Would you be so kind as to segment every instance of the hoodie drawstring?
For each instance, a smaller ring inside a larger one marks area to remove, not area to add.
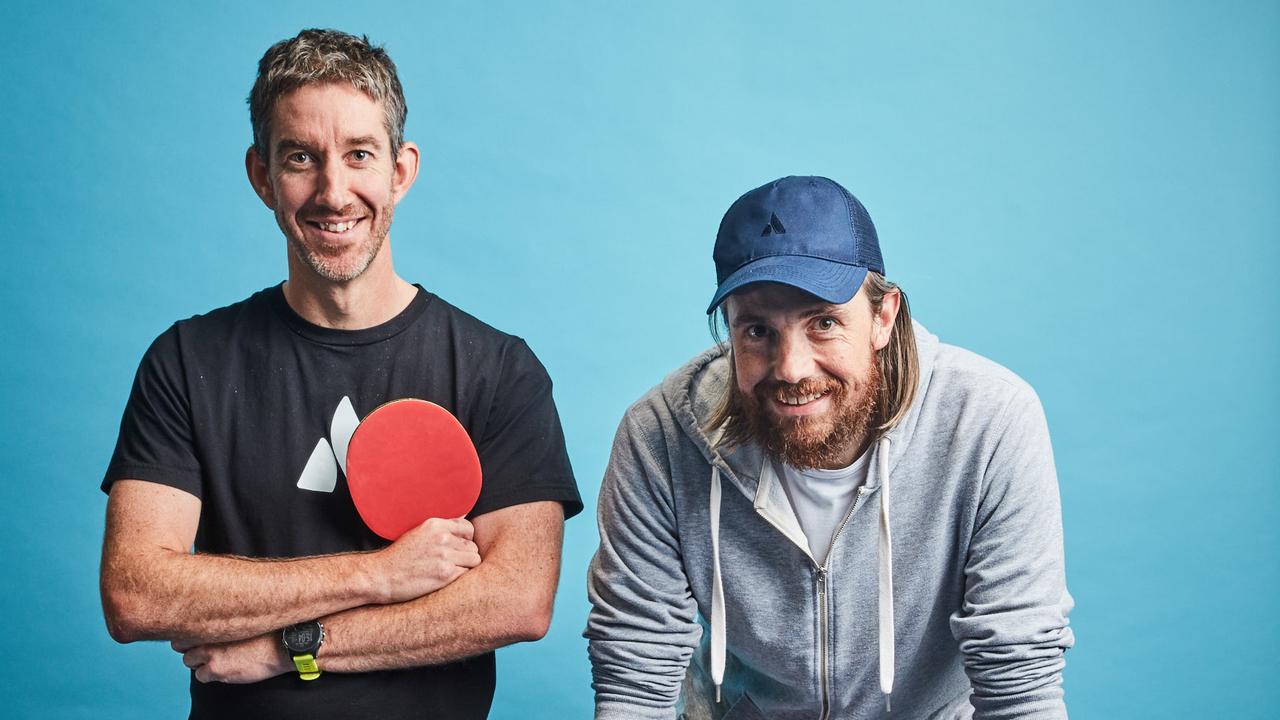
[[[889,463],[890,443],[888,437],[881,437],[878,448],[880,491],[879,495],[878,572],[879,677],[881,690],[884,695],[886,712],[891,710],[890,700],[894,681],[895,649],[891,535],[889,509],[890,491]]]
[[[889,514],[890,485],[889,468],[890,440],[883,436],[879,441],[878,450],[880,487],[878,521],[878,595],[879,669],[880,687],[885,699],[886,713],[892,709],[890,700],[894,681],[895,649],[891,532]],[[724,599],[719,547],[721,499],[722,490],[719,467],[712,464],[709,507],[711,544],[713,561],[710,654],[711,675],[716,691],[716,703],[720,702],[726,662],[726,629]]]
[[[711,673],[716,692],[716,703],[721,702],[721,687],[724,678],[726,659],[726,630],[724,600],[719,548],[719,534],[721,499],[721,481],[718,467],[712,465],[712,471],[710,493],[710,524],[713,561],[712,576],[712,606],[710,650],[711,654]]]

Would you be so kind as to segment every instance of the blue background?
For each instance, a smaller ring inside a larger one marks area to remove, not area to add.
[[[863,199],[880,231],[890,276],[908,289],[916,316],[938,335],[1008,365],[1039,389],[1053,431],[1062,491],[1077,647],[1068,654],[1066,693],[1074,718],[1274,718],[1280,582],[1277,418],[1280,297],[1272,281],[1280,256],[1280,6],[1273,2],[795,3],[363,3],[310,2],[174,4],[168,2],[7,4],[0,131],[9,141],[0,208],[5,223],[0,512],[4,534],[0,604],[0,703],[8,717],[145,718],[186,714],[186,671],[163,644],[114,645],[102,624],[96,582],[105,497],[97,490],[137,362],[150,340],[174,320],[235,301],[284,277],[286,243],[244,179],[242,157],[251,135],[244,101],[264,48],[308,25],[360,31],[388,47],[400,68],[410,108],[407,134],[424,148],[424,172],[398,213],[393,234],[399,272],[532,345],[550,370],[584,498],[592,508],[614,428],[626,405],[710,340],[702,310],[713,288],[710,248],[721,213],[741,192],[782,174],[828,174]],[[589,512],[568,523],[563,576],[552,633],[541,643],[502,650],[495,718],[588,718],[592,704],[585,648],[585,568],[597,540]]]

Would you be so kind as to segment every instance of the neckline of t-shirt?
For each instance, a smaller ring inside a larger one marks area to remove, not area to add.
[[[407,306],[393,318],[376,326],[355,330],[347,330],[323,327],[310,322],[296,313],[289,305],[283,293],[283,282],[271,289],[270,294],[272,306],[284,323],[295,333],[309,340],[322,344],[338,346],[355,346],[377,343],[391,338],[408,328],[427,308],[434,296],[420,285],[414,283],[417,293]]]
[[[871,449],[867,448],[853,463],[843,468],[829,469],[816,468],[812,469],[801,469],[788,465],[784,465],[789,471],[812,480],[826,482],[837,481],[849,478],[861,472],[868,462],[871,454]]]

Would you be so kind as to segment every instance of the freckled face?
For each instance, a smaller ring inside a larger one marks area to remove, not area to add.
[[[739,290],[726,300],[737,381],[738,409],[765,449],[797,467],[843,467],[853,462],[862,443],[879,388],[880,376],[875,354],[877,338],[871,307],[861,290],[847,303],[834,306],[794,287],[775,283],[756,283]]]
[[[388,235],[396,204],[406,189],[402,164],[392,157],[383,108],[369,96],[345,83],[306,85],[281,97],[274,108],[270,128],[270,156],[255,178],[251,160],[250,177],[264,202],[272,209],[296,259],[319,276],[332,282],[346,282],[362,275],[379,254]]]

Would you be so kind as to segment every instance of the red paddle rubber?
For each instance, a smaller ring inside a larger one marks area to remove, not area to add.
[[[381,405],[366,416],[352,435],[347,452],[347,481],[354,504],[367,526],[379,536],[393,541],[405,532],[433,517],[453,518],[465,515],[474,507],[481,487],[481,468],[474,446],[462,425],[444,408],[424,400],[402,399]]]

